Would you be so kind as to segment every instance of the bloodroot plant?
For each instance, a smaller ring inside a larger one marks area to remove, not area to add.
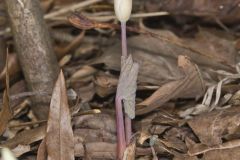
[[[114,5],[115,13],[118,19],[121,23],[121,32],[122,48],[121,67],[121,71],[118,85],[117,90],[115,102],[116,110],[117,133],[117,159],[122,159],[126,146],[130,143],[132,132],[131,119],[135,119],[135,100],[137,84],[137,76],[139,68],[139,65],[133,61],[132,56],[127,54],[127,48],[126,27],[126,23],[130,17],[131,12],[132,8],[132,0],[114,0]],[[123,114],[123,105],[124,107],[125,114]],[[125,123],[124,121],[125,118]]]
[[[114,0],[114,7],[116,16],[121,23],[121,33],[122,47],[121,68],[120,77],[119,79],[115,101],[116,111],[117,135],[117,159],[122,160],[126,147],[130,143],[132,132],[131,119],[135,119],[135,100],[137,84],[137,78],[139,66],[136,62],[133,62],[132,56],[129,54],[128,56],[127,49],[126,26],[126,23],[130,17],[132,6],[132,0]],[[119,28],[114,25],[105,24],[96,22],[89,19],[77,13],[73,13],[70,17],[68,17],[69,21],[76,27],[81,29],[104,28],[110,28],[108,27]],[[123,106],[124,108],[124,114],[123,111]]]

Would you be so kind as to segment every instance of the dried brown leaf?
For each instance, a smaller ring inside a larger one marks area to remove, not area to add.
[[[44,138],[41,142],[38,149],[37,154],[37,160],[47,160],[47,156],[46,143],[46,138]]]
[[[0,135],[2,135],[7,127],[9,121],[12,117],[13,116],[12,113],[11,109],[9,105],[9,99],[7,91],[5,91],[3,97],[3,104],[2,109],[0,113]]]
[[[74,141],[73,132],[71,124],[71,117],[69,109],[65,83],[63,72],[61,71],[54,87],[50,105],[49,115],[48,119],[46,135],[46,145],[48,156],[48,160],[74,160]]]
[[[170,31],[156,30],[148,30],[152,32],[152,35],[148,35],[144,34],[139,36],[135,36],[128,38],[128,45],[133,57],[136,61],[141,63],[141,67],[139,71],[138,79],[140,83],[142,82],[149,83],[157,85],[162,85],[167,82],[177,80],[183,77],[183,74],[180,72],[176,63],[177,56],[184,54],[191,58],[192,61],[198,65],[203,73],[203,78],[211,82],[216,82],[216,74],[210,74],[211,69],[224,70],[228,71],[235,72],[234,66],[237,54],[233,41],[231,41],[215,35],[209,31],[201,29],[199,33],[196,37],[192,38],[180,38],[175,35]],[[102,56],[96,59],[94,63],[104,63],[108,68],[116,70],[120,70],[120,62],[119,62],[121,50],[119,49],[121,48],[119,42],[118,44],[108,47]]]
[[[68,5],[79,2],[78,0],[67,0],[69,1],[63,0],[54,0],[54,1],[56,5],[61,7],[67,5]]]
[[[165,0],[160,2],[156,0],[152,0],[147,3],[147,8],[151,9],[151,11],[157,11],[162,10],[167,11],[173,14],[187,15],[194,16],[206,17],[209,19],[214,20],[214,18],[218,18],[224,22],[226,23],[230,23],[237,22],[239,19],[240,13],[238,7],[239,1],[237,0],[220,0],[216,1],[202,0],[188,0],[190,1],[181,0],[175,1],[177,0]]]
[[[175,156],[181,156],[182,154],[181,153],[176,151],[175,149],[171,148],[169,148],[163,144],[160,140],[161,139],[156,139],[153,146],[155,150],[158,154],[162,154],[166,153],[166,152],[171,154]]]
[[[77,28],[87,30],[97,28],[114,28],[114,25],[107,23],[102,23],[92,20],[91,20],[85,16],[84,16],[81,14],[76,12],[72,14],[68,17],[69,22],[74,26]]]
[[[230,141],[217,145],[211,146],[211,147],[204,144],[201,144],[197,143],[193,145],[187,146],[189,147],[188,154],[191,156],[193,156],[205,153],[210,151],[219,150],[227,150],[236,148],[239,152],[240,146],[240,140],[238,139],[239,140],[234,140]]]
[[[187,147],[183,140],[187,136],[185,135],[190,133],[186,132],[188,133],[184,133],[184,129],[174,127],[170,129],[163,134],[163,138],[154,139],[157,143],[159,146],[160,144],[162,145],[170,150],[174,150],[183,153],[187,154]]]
[[[114,117],[110,115],[102,113],[99,114],[83,115],[75,117],[73,117],[73,124],[75,127],[76,128],[87,128],[96,129],[105,130],[111,133],[116,133],[116,123]]]
[[[178,126],[178,125],[181,121],[180,119],[173,115],[169,113],[163,111],[159,111],[158,113],[157,111],[157,116],[152,119],[152,123],[155,124],[161,124],[166,126],[167,125],[174,126]]]
[[[9,76],[13,76],[20,71],[20,67],[18,62],[16,54],[9,54],[8,57],[8,62],[7,60],[8,66],[8,70]],[[5,78],[7,70],[7,69],[6,65],[0,74],[0,80],[3,80]]]
[[[204,160],[228,160],[226,159],[233,160],[238,160],[240,156],[240,147],[237,147],[235,148],[214,150],[204,153],[204,157],[203,155]]]
[[[167,140],[161,139],[158,140],[162,142],[160,143],[163,143],[166,147],[171,148],[172,148],[179,151],[183,153],[186,153],[187,152],[187,148],[184,142],[181,140],[175,137],[170,138],[172,139],[165,139]]]
[[[87,129],[81,128],[83,129],[75,129],[74,132],[74,141],[76,145],[76,143],[95,142],[107,142],[112,143],[116,142],[116,135],[105,130],[99,129]]]
[[[142,137],[143,137],[142,140],[145,140],[153,135],[159,135],[163,133],[166,129],[171,128],[173,127],[171,126],[179,125],[180,122],[179,119],[175,118],[162,110],[158,111],[154,111],[156,112],[149,114],[143,118],[140,122],[134,123],[134,126],[140,130],[141,130],[140,135],[140,137],[143,132],[144,133]],[[137,143],[143,143],[143,141],[139,142]],[[139,139],[140,140],[142,138],[139,138]]]
[[[139,67],[139,66],[135,61],[134,63],[131,55],[127,56],[129,57],[122,57],[121,62],[122,63],[121,66],[122,66],[121,71],[120,78],[119,80],[117,89],[118,91],[116,96],[123,100],[124,110],[127,115],[132,119],[134,119],[135,115],[135,100],[137,85],[137,78]]]
[[[210,112],[211,113],[202,114],[193,118],[193,119],[188,121],[189,125],[202,143],[207,145],[209,146],[218,145],[222,143],[222,139],[225,138],[225,139],[232,136],[234,137],[239,136],[238,129],[239,131],[239,126],[238,124],[240,123],[239,119],[240,117],[239,110],[238,106],[234,108],[230,108],[226,110],[218,110]]]
[[[116,145],[111,143],[101,142],[92,142],[94,143],[89,143],[83,144],[81,143],[75,144],[75,153],[76,157],[81,157],[86,156],[97,159],[116,159]]]
[[[83,84],[77,85],[73,85],[73,89],[77,92],[77,94],[80,98],[82,103],[85,103],[90,101],[90,99],[91,101],[95,93],[95,88],[93,83],[88,83],[90,84],[81,85]]]
[[[5,146],[11,149],[12,149],[18,146],[19,145],[29,145],[44,138],[46,130],[46,126],[40,126],[42,127],[38,127],[30,130],[25,130],[19,133],[14,137],[13,138],[8,140],[4,143],[3,142],[3,146]]]
[[[0,135],[2,135],[6,129],[9,121],[13,116],[13,114],[10,106],[9,97],[9,76],[8,63],[9,57],[8,59],[8,55],[7,53],[6,64],[6,75],[5,84],[6,88],[3,95],[3,104],[1,108],[2,108],[2,109],[0,113]]]
[[[157,85],[161,85],[169,81],[170,80],[179,79],[182,75],[177,70],[177,66],[174,59],[167,59],[163,56],[159,56],[155,50],[146,48],[149,44],[155,44],[149,47],[153,47],[158,46],[158,43],[156,39],[147,37],[145,36],[140,36],[138,37],[134,37],[128,38],[128,45],[134,60],[140,63],[142,67],[139,68],[139,73],[138,78],[139,82],[146,83],[154,84]],[[115,70],[120,70],[120,63],[119,59],[120,59],[121,52],[120,47],[121,49],[120,43],[117,44],[112,46],[106,49],[106,50],[102,56],[97,59],[94,63],[94,64],[103,63],[107,66],[107,68]],[[158,70],[156,73],[156,69]]]
[[[104,97],[105,97],[115,92],[117,87],[118,81],[119,80],[115,77],[107,75],[99,75],[95,77],[96,92],[99,96]]]
[[[158,135],[162,134],[165,130],[169,129],[171,126],[159,125],[155,125],[151,126],[151,127],[149,132],[154,135]]]
[[[136,114],[142,114],[147,113],[159,107],[168,101],[173,98],[186,97],[196,97],[201,95],[204,93],[205,87],[202,78],[201,74],[197,66],[190,61],[188,57],[184,56],[179,56],[179,60],[178,63],[179,67],[181,67],[185,74],[185,77],[179,80],[169,82],[162,86],[149,97],[138,105],[137,107]]]
[[[40,1],[41,3],[40,4],[42,9],[44,12],[45,14],[48,10],[49,12],[49,9],[53,6],[54,0],[42,0]]]
[[[75,72],[73,74],[70,78],[69,80],[70,82],[79,81],[79,79],[81,79],[92,75],[96,73],[97,71],[96,69],[90,66],[84,66]]]
[[[31,149],[30,145],[18,145],[16,148],[12,149],[13,154],[17,157],[19,157],[25,153],[29,152]]]
[[[227,39],[225,39],[216,34],[212,34],[214,33],[210,30],[204,29],[205,28],[200,28],[198,33],[195,35],[194,40],[190,39],[187,38],[183,39],[183,44],[187,45],[196,50],[202,53],[209,54],[212,56],[208,58],[210,58],[211,59],[216,57],[216,61],[218,61],[229,65],[233,65],[236,64],[236,50],[234,46],[233,45],[233,41],[231,41]],[[202,63],[204,62],[199,62]]]
[[[137,142],[142,145],[143,145],[143,144],[147,139],[151,138],[152,135],[148,132],[148,131],[144,130],[140,132],[140,135]]]
[[[176,156],[172,159],[175,160],[198,160],[200,159],[195,156],[181,155],[183,156]]]
[[[87,155],[89,157],[95,159],[111,159],[116,160],[116,144],[103,142],[91,142],[93,143],[88,143],[82,144],[84,143],[79,143],[75,144],[75,156],[78,157],[83,157]],[[151,148],[136,148],[136,154],[137,156],[144,155],[151,155],[152,153]]]

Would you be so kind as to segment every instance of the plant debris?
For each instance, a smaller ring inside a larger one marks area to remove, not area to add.
[[[13,159],[26,160],[71,159],[114,160],[119,158],[121,153],[124,160],[155,160],[159,159],[170,160],[238,160],[240,155],[239,113],[240,97],[240,59],[239,0],[221,0],[217,1],[203,0],[161,0],[136,0],[132,1],[132,16],[120,17],[122,21],[129,19],[126,25],[126,47],[120,37],[125,24],[118,22],[114,12],[114,0],[68,0],[41,0],[33,3],[25,0],[5,0],[0,2],[0,152],[5,151]],[[120,110],[116,110],[115,102],[123,106],[122,125],[116,124],[116,118]],[[119,142],[124,144],[123,150],[119,150],[118,130],[122,130],[121,135],[125,140]],[[6,159],[2,153],[1,159]]]

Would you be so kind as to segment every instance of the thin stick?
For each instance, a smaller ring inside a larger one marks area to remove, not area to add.
[[[63,8],[54,12],[52,12],[48,14],[47,14],[43,17],[46,19],[50,19],[63,14],[67,13],[72,11],[72,12],[76,10],[77,9],[85,7],[98,2],[103,1],[101,0],[87,0],[89,1],[84,1],[77,4],[74,4],[70,6],[66,7]]]
[[[107,15],[105,14],[101,15],[101,13],[95,14],[91,14],[83,12],[81,13],[90,19],[93,20],[95,20],[101,22],[103,22],[112,20],[116,19],[116,16],[112,15]],[[167,12],[165,12],[161,11],[163,12],[158,12],[142,13],[136,13],[131,15],[131,18],[138,18],[155,17],[169,15],[169,13]],[[62,21],[67,21],[67,17],[65,16],[55,16],[57,17],[52,17],[51,20]]]
[[[169,15],[169,13],[167,12],[152,12],[148,13],[136,13],[131,15],[131,18],[142,18],[151,17],[155,17]],[[88,18],[90,19],[100,21],[107,21],[111,20],[116,19],[116,16],[111,15],[107,16],[91,16],[89,13]],[[86,15],[88,14],[83,14]]]
[[[160,11],[162,12],[157,12],[143,13],[139,13],[133,14],[132,13],[131,18],[140,18],[151,17],[162,16],[169,15],[169,13],[164,11]]]

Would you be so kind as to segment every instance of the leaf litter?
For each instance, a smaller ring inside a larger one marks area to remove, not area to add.
[[[36,159],[40,160],[53,159],[107,159],[116,159],[116,130],[114,106],[114,98],[117,88],[119,88],[127,114],[133,118],[133,141],[125,152],[125,159],[140,159],[195,160],[204,159],[208,160],[221,159],[238,160],[240,147],[239,138],[239,89],[239,53],[238,1],[232,0],[214,2],[192,0],[188,2],[168,0],[160,2],[153,0],[145,2],[140,0],[133,1],[133,17],[127,27],[128,39],[128,49],[131,54],[123,65],[125,69],[120,71],[122,61],[119,37],[120,26],[112,20],[112,1],[103,1],[99,3],[84,4],[79,12],[70,13],[68,7],[83,3],[73,0],[69,1],[55,0],[40,0],[46,17],[57,15],[47,19],[46,23],[49,26],[55,52],[63,72],[58,80],[53,93],[32,93],[28,91],[24,77],[21,73],[21,69],[10,32],[1,28],[0,39],[4,39],[10,47],[7,66],[0,70],[0,94],[1,98],[0,117],[0,146],[9,148],[18,159]],[[40,122],[32,113],[30,97],[37,94],[53,100],[50,106],[49,118]],[[148,13],[167,11],[170,15],[136,18],[134,14],[139,12]],[[0,25],[6,16],[0,8]],[[61,9],[67,9],[62,13]]]

